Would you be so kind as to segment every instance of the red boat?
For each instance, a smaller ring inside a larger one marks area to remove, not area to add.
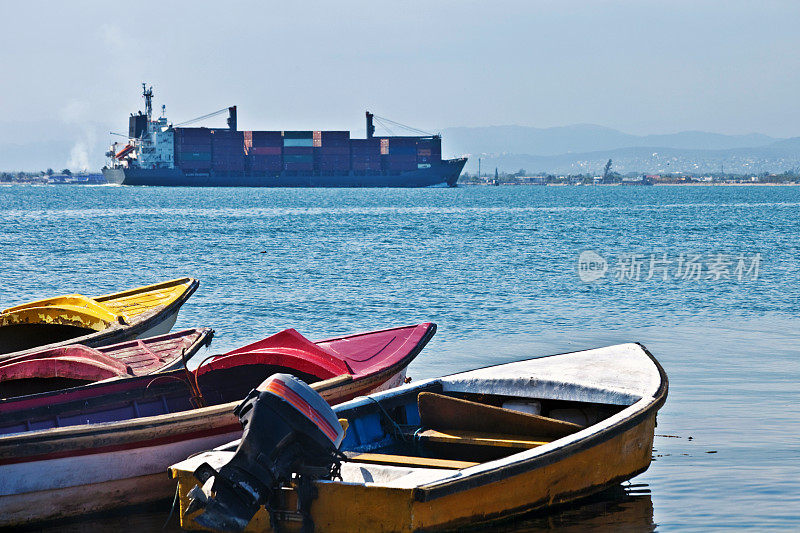
[[[272,373],[288,372],[312,383],[331,404],[404,382],[406,367],[436,333],[435,323],[422,324],[312,342],[290,329],[223,355],[209,357],[193,372],[183,369],[152,375],[102,382],[59,391],[0,400],[0,527],[99,511],[173,497],[174,485],[165,474],[168,466],[192,454],[240,438],[241,426],[232,410],[244,396]]]
[[[193,356],[204,346],[208,346],[213,338],[213,330],[201,327],[144,339],[128,341],[104,347],[94,348],[79,344],[36,351],[0,360],[0,399],[68,388],[109,379],[140,376],[174,369]]]

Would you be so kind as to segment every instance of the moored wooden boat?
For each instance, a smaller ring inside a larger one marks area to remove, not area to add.
[[[347,433],[341,448],[347,456],[341,467],[341,480],[315,482],[318,495],[309,509],[317,531],[416,531],[457,529],[569,502],[618,484],[646,470],[650,463],[657,411],[666,400],[668,386],[666,374],[656,360],[640,344],[627,344],[533,359],[423,381],[343,403],[333,409],[338,417],[347,420]],[[193,473],[204,462],[217,470],[233,456],[236,442],[190,458],[169,469],[178,482],[182,528],[202,529],[194,519],[204,511],[196,506],[187,514],[189,491],[199,484]],[[295,490],[286,486],[273,504],[281,530],[296,531],[301,523]],[[262,506],[247,527],[248,531],[270,531],[270,517]]]
[[[20,355],[0,360],[0,399],[53,391],[58,391],[109,379],[134,377],[172,370],[193,356],[204,346],[208,346],[213,338],[213,331],[209,328],[200,328],[180,331],[143,339],[132,340],[107,346],[92,348],[80,344],[27,352]],[[58,403],[58,393],[53,396],[53,403]]]
[[[83,514],[173,497],[175,487],[165,472],[168,466],[192,454],[224,443],[241,436],[241,426],[232,411],[248,391],[277,370],[323,384],[320,393],[332,403],[373,391],[382,385],[402,383],[405,369],[435,333],[435,325],[427,323],[310,343],[292,329],[227,354],[209,357],[194,373],[181,370],[88,385],[67,390],[55,404],[51,393],[0,401],[0,527]]]
[[[15,356],[33,349],[53,348],[73,344],[95,347],[168,333],[176,321],[180,308],[198,287],[199,282],[191,278],[181,278],[169,281],[91,298],[78,294],[54,297],[19,305],[6,309],[0,313],[0,360]]]

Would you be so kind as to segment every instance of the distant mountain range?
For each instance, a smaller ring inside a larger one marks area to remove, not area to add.
[[[480,157],[482,161],[482,172],[493,172],[495,167],[502,171],[526,170],[530,173],[599,173],[609,158],[614,161],[614,170],[621,172],[645,172],[649,173],[680,172],[700,173],[724,171],[742,173],[779,172],[800,168],[800,138],[780,139],[760,134],[728,135],[697,131],[688,131],[671,134],[638,136],[596,125],[581,124],[554,128],[540,128],[521,126],[460,127],[443,130],[445,153],[452,155],[470,154],[467,171],[475,173]]]

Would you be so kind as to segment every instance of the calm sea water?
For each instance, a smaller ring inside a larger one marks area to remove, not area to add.
[[[800,332],[800,187],[514,187],[404,190],[168,189],[116,187],[57,187],[0,186],[0,297],[4,306],[57,293],[79,292],[94,295],[180,276],[199,277],[202,286],[183,308],[176,328],[211,325],[217,332],[212,349],[219,353],[291,326],[312,338],[425,321],[439,324],[437,336],[410,367],[410,376],[422,378],[533,356],[632,341],[642,342],[659,358],[670,376],[670,397],[659,415],[653,465],[630,485],[557,512],[498,527],[498,531],[585,530],[667,531],[747,529],[756,531],[800,528]],[[159,508],[128,517],[73,524],[75,530],[100,527],[131,531],[159,527],[169,512]],[[579,254],[592,250],[605,262],[606,273],[597,281],[583,282],[578,269]]]

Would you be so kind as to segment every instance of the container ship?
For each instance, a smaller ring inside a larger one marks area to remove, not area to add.
[[[440,185],[455,186],[467,158],[442,159],[440,135],[406,136],[375,136],[374,114],[366,112],[366,139],[351,138],[350,131],[237,131],[237,107],[233,106],[178,125],[170,124],[162,111],[160,118],[153,118],[152,108],[153,90],[143,83],[144,110],[130,116],[127,144],[114,143],[107,155],[110,162],[101,170],[108,183],[128,185],[163,186],[323,187],[424,187]],[[180,127],[228,112],[227,128]]]

